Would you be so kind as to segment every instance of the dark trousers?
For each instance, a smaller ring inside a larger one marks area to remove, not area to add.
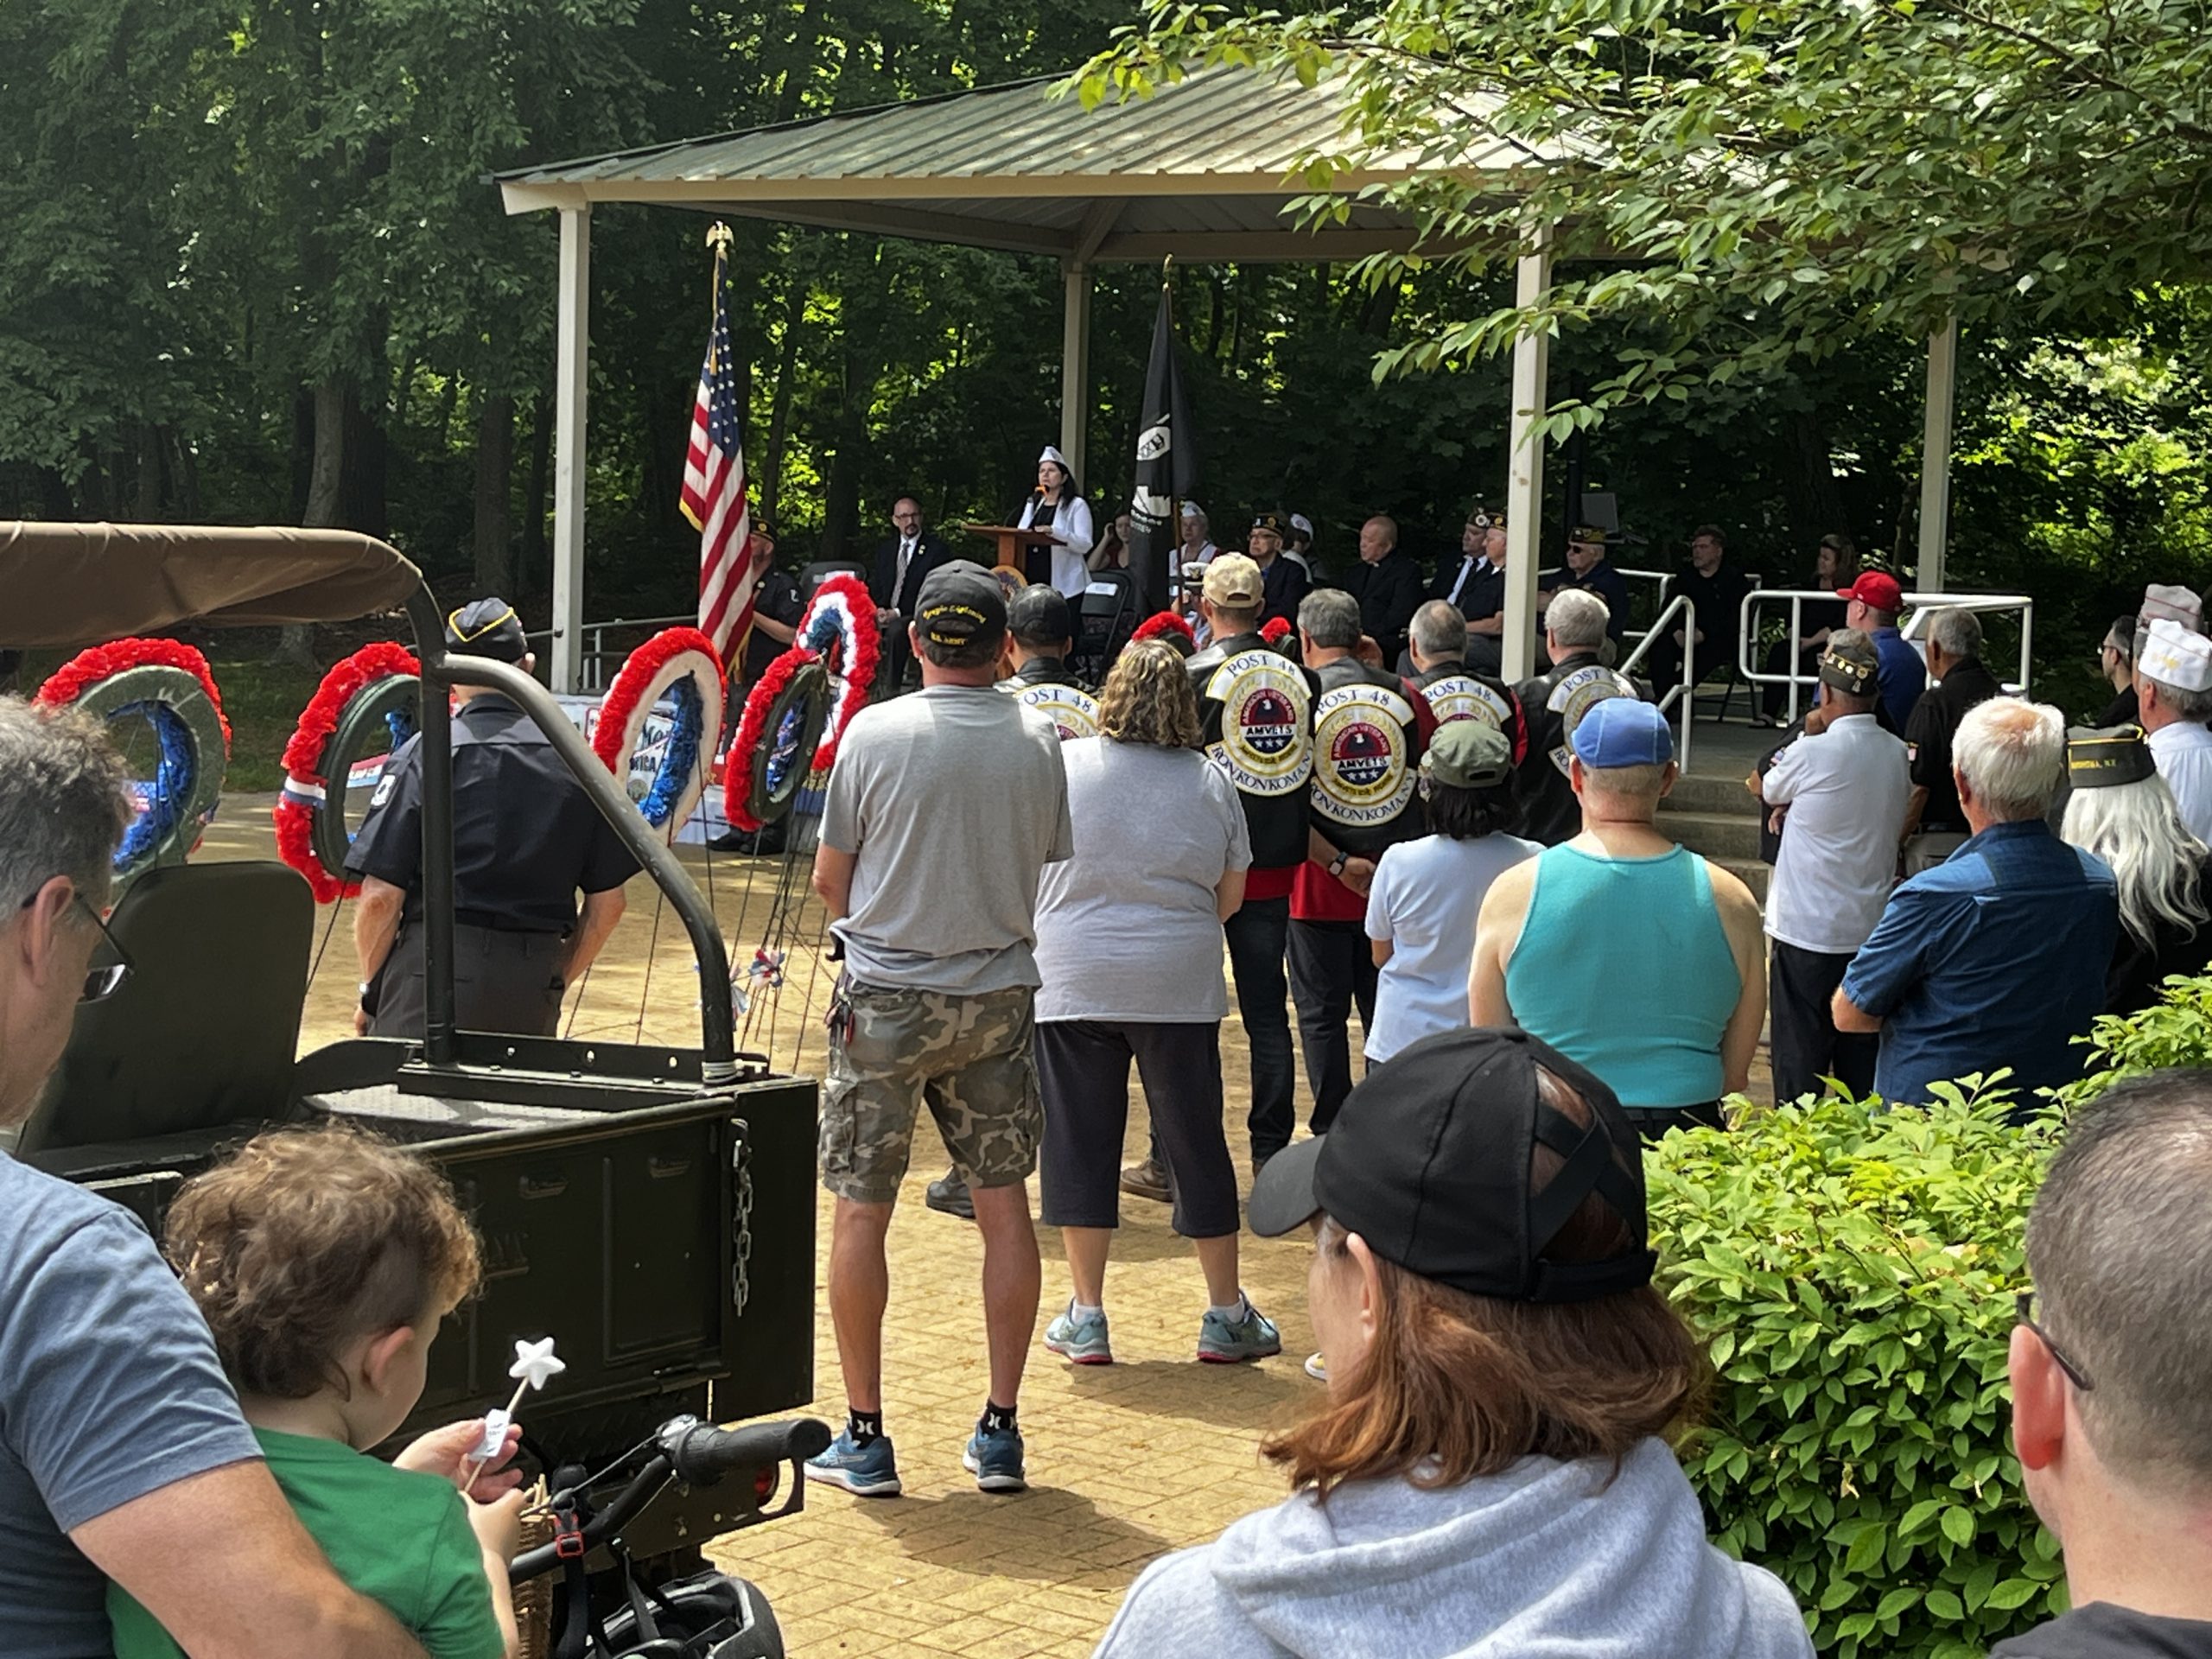
[[[1041,1220],[1049,1226],[1118,1227],[1118,1168],[1128,1122],[1129,1065],[1134,1059],[1144,1087],[1154,1137],[1173,1182],[1173,1228],[1186,1238],[1232,1236],[1240,1227],[1238,1190],[1223,1125],[1224,1100],[1217,1023],[1149,1023],[1055,1020],[1035,1027],[1034,1050],[1046,1119],[1041,1163]]]
[[[1845,1033],[1835,1030],[1831,1015],[1831,1000],[1853,958],[1853,953],[1830,954],[1805,950],[1778,940],[1770,940],[1770,1007],[1772,1071],[1776,1101],[1779,1103],[1822,1091],[1821,1078],[1832,1076],[1857,1096],[1872,1091],[1879,1039],[1872,1033]]]
[[[1676,643],[1670,631],[1654,645],[1647,659],[1655,696],[1662,696],[1676,684],[1681,674],[1682,647]],[[1690,683],[1693,688],[1721,665],[1734,659],[1735,641],[1718,639],[1708,630],[1706,639],[1694,647]]]
[[[1288,1143],[1294,1128],[1295,1065],[1290,1031],[1285,962],[1289,923],[1289,898],[1248,899],[1224,927],[1241,1020],[1249,1048],[1251,1103],[1247,1122],[1253,1149],[1270,1154]]]
[[[1348,1020],[1356,1002],[1365,1027],[1371,1027],[1378,972],[1361,921],[1292,921],[1288,941],[1291,981],[1307,1077],[1315,1100],[1312,1127],[1316,1134],[1326,1132],[1352,1086]],[[1287,1141],[1287,1135],[1268,1148],[1274,1151]],[[1262,1144],[1255,1131],[1255,1149]]]
[[[565,935],[511,931],[456,922],[454,931],[454,974],[457,1024],[461,1029],[543,1036],[556,1035],[564,988],[558,976],[569,951]],[[423,938],[419,924],[403,924],[376,981],[376,1008],[370,1025],[372,1035],[421,1039],[427,1033]]]

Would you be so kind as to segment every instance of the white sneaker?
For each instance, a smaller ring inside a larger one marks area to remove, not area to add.
[[[1316,1352],[1307,1357],[1304,1364],[1305,1372],[1314,1380],[1325,1382],[1328,1380],[1326,1367],[1322,1354]]]

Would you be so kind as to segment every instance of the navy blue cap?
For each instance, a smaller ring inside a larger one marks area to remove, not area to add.
[[[446,645],[450,651],[483,657],[505,663],[518,664],[529,651],[521,623],[512,606],[501,597],[486,596],[451,613],[446,620]]]
[[[1656,706],[1637,698],[1624,696],[1604,699],[1588,709],[1573,731],[1572,744],[1575,753],[1587,768],[1603,770],[1663,764],[1675,758],[1671,728]]]

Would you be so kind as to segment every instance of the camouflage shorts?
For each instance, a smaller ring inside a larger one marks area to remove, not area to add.
[[[918,1109],[927,1103],[955,1163],[975,1187],[995,1187],[1022,1182],[1035,1168],[1043,1116],[1033,1054],[1033,990],[1024,987],[967,996],[866,986],[848,981],[839,989],[839,1013],[849,1007],[849,1019],[832,1015],[828,1081],[821,1118],[820,1152],[824,1185],[836,1196],[862,1203],[892,1203],[909,1165]]]

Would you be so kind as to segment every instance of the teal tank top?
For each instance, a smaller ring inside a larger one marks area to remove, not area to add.
[[[1721,923],[1704,861],[1683,848],[1654,859],[1611,859],[1561,844],[1539,855],[1529,908],[1504,970],[1509,1003],[1520,1027],[1588,1068],[1613,1089],[1624,1106],[1647,1109],[1692,1106],[1715,1100],[1722,1094],[1721,1037],[1742,990],[1741,976]]]

